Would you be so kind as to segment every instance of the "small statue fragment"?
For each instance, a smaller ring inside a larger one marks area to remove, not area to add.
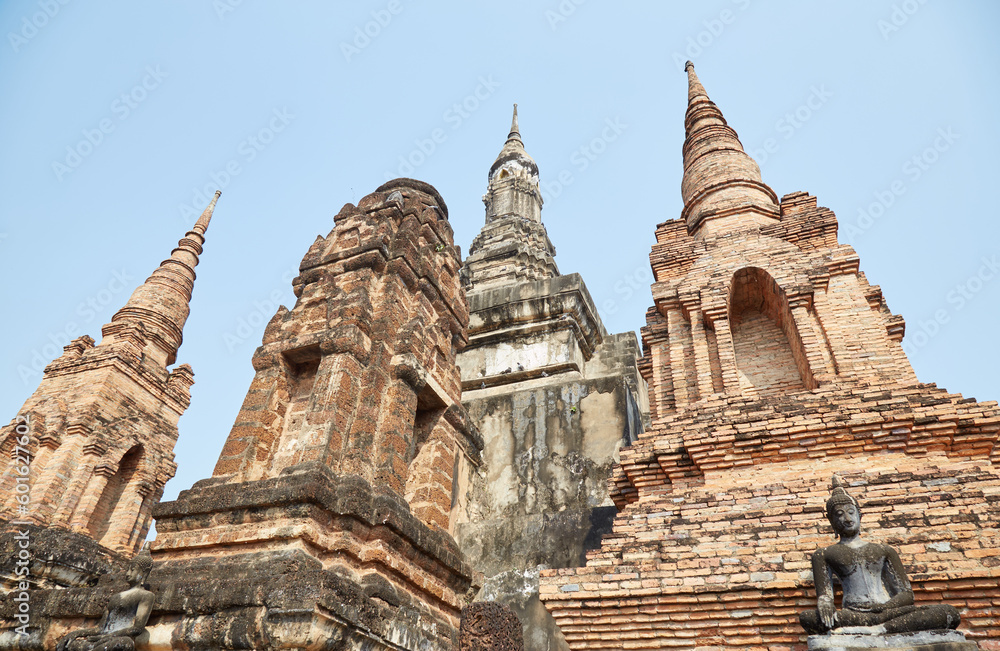
[[[136,638],[144,633],[154,602],[154,594],[143,587],[152,568],[152,559],[147,545],[132,560],[125,575],[130,588],[112,596],[96,627],[74,631],[63,637],[57,645],[56,651],[134,651]]]
[[[863,541],[860,536],[861,511],[858,502],[846,492],[840,479],[833,476],[831,494],[826,505],[827,516],[839,538],[838,543],[816,551],[812,557],[812,568],[818,598],[817,609],[800,613],[800,623],[809,634],[833,633],[881,635],[957,628],[961,618],[957,609],[949,605],[916,606],[910,584],[897,552],[888,545]],[[839,578],[843,591],[842,609],[835,608],[833,582],[834,574]]]

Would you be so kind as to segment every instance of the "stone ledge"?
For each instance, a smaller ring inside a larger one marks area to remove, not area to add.
[[[362,478],[354,475],[337,475],[317,461],[290,467],[277,477],[241,483],[220,483],[214,478],[198,482],[190,489],[181,492],[177,500],[161,503],[154,508],[158,535],[153,547],[154,554],[170,553],[171,534],[210,529],[214,526],[240,522],[246,516],[278,507],[296,508],[311,503],[329,514],[352,518],[370,527],[385,527],[395,532],[448,571],[454,581],[469,576],[470,569],[463,559],[457,545],[447,532],[429,527],[413,515],[402,496],[373,487]]]
[[[299,550],[156,563],[147,584],[156,597],[153,611],[146,628],[149,642],[136,644],[139,651],[175,648],[214,649],[247,649],[312,648],[322,639],[331,648],[366,648],[384,650],[405,648],[452,649],[457,641],[457,622],[428,611],[399,593],[366,577],[360,583],[336,570],[323,569],[320,561]],[[31,635],[24,639],[13,631],[16,604],[10,599],[0,603],[0,648],[39,651],[54,648],[57,640],[69,630],[96,622],[111,597],[128,587],[120,573],[104,574],[96,587],[32,590],[32,620]],[[407,639],[412,646],[398,646],[399,639]]]
[[[979,648],[976,643],[967,641],[963,633],[956,631],[937,630],[904,634],[880,635],[837,633],[810,636],[807,642],[809,651],[858,651],[870,649],[880,649],[886,651],[975,651]]]

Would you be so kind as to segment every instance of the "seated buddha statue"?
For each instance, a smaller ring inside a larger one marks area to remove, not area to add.
[[[961,618],[956,608],[943,604],[917,606],[904,568],[896,551],[890,546],[861,539],[861,511],[858,502],[846,492],[840,479],[834,475],[831,495],[826,504],[827,517],[839,538],[838,542],[815,552],[812,557],[812,569],[818,598],[817,609],[800,613],[800,623],[809,634],[833,633],[881,635],[957,628]],[[839,579],[843,591],[842,608],[836,609],[834,598],[834,575]]]
[[[61,638],[56,648],[57,651],[135,651],[135,639],[142,634],[153,608],[154,594],[143,587],[152,567],[152,560],[148,548],[145,548],[133,558],[126,573],[129,588],[111,597],[96,627],[73,631]]]

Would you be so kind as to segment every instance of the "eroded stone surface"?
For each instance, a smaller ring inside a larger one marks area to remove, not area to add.
[[[881,649],[887,651],[974,651],[980,647],[973,642],[968,642],[962,633],[955,631],[929,631],[925,632],[894,635],[860,635],[840,634],[816,635],[808,637],[808,650],[813,651],[851,651],[867,649]]]
[[[525,647],[523,643],[521,622],[509,607],[495,602],[479,602],[463,608],[462,615],[459,651],[523,651]]]

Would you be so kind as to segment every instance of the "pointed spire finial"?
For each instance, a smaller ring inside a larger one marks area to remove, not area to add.
[[[685,70],[688,76],[688,81],[689,87],[688,96],[689,104],[695,97],[702,96],[708,99],[707,93],[696,74],[693,62],[687,61],[685,65]]]
[[[177,351],[183,340],[183,328],[190,311],[190,301],[196,276],[195,272],[205,241],[205,235],[221,191],[217,191],[208,206],[192,228],[181,239],[170,255],[133,293],[127,302],[102,329],[106,341],[125,339],[135,326],[142,326],[147,340],[146,352],[155,352],[153,357],[165,366],[175,364]]]
[[[216,204],[222,193],[221,190],[217,190],[213,198],[197,221],[192,230],[193,230],[203,235],[206,233],[208,227]]]
[[[508,138],[508,142],[512,139],[520,140],[521,138],[519,131],[518,119],[517,110],[517,105],[518,104],[514,103],[513,108],[513,114],[510,132],[509,131]]]
[[[489,178],[493,178],[494,174],[499,173],[499,169],[506,161],[519,160],[520,164],[529,169],[531,174],[537,177],[537,167],[534,161],[526,152],[520,135],[517,110],[517,104],[514,104],[510,131],[500,153],[490,169]]]

